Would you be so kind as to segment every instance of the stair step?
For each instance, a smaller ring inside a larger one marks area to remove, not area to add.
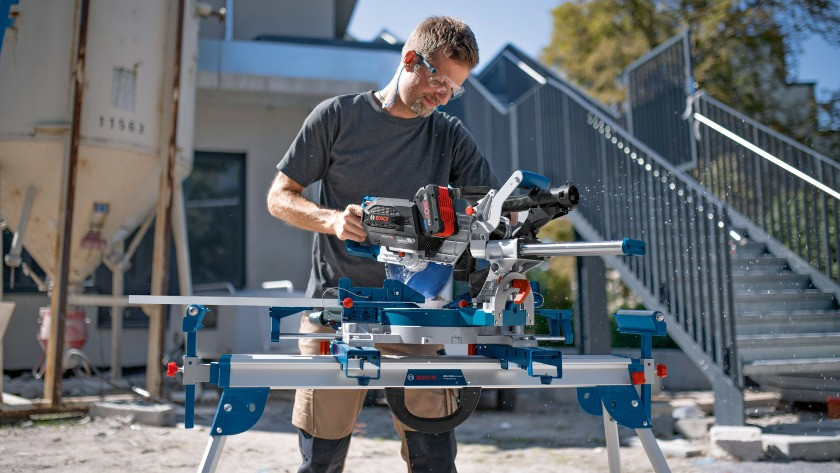
[[[805,310],[831,310],[836,308],[837,304],[832,293],[825,293],[815,290],[807,290],[805,291],[777,291],[764,293],[740,291],[734,295],[736,313]]]
[[[733,274],[771,274],[779,272],[787,268],[788,263],[786,259],[768,255],[748,257],[740,257],[736,255],[731,260]]]
[[[743,364],[743,373],[748,376],[755,375],[788,374],[806,374],[813,373],[822,375],[828,373],[840,373],[840,357],[832,358],[803,358],[794,360],[786,359],[780,359],[758,360]]]
[[[741,241],[735,243],[735,255],[738,257],[758,257],[766,254],[767,249],[764,243],[746,239],[742,239]]]
[[[833,311],[829,311],[749,312],[738,314],[735,320],[738,335],[748,335],[796,333],[840,332],[840,311]]]
[[[794,360],[798,362],[802,359],[840,359],[840,352],[838,348],[840,344],[840,332],[831,332],[827,333],[773,334],[749,335],[738,335],[737,340],[737,349],[743,364],[753,364],[758,361],[765,360]]]
[[[744,292],[790,291],[807,289],[810,285],[811,281],[809,276],[795,273],[789,271],[786,271],[775,274],[739,274],[733,275],[733,290]]]

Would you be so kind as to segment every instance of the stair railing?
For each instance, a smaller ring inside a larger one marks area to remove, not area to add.
[[[840,191],[840,163],[826,157],[732,109],[700,90],[689,98],[685,117],[691,119],[698,148],[698,164],[691,174],[704,186],[771,237],[786,247],[790,254],[810,265],[824,275],[828,286],[836,291],[840,280]],[[812,279],[820,280],[820,274],[812,273]]]

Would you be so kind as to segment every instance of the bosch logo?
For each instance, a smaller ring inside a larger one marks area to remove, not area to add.
[[[374,220],[377,221],[387,221],[390,219],[386,216],[380,216],[376,215],[378,216],[374,216]]]
[[[423,204],[423,214],[425,219],[428,220],[430,219],[430,212],[429,205],[428,201],[424,200],[422,204]]]
[[[407,378],[409,382],[410,381],[414,381],[415,377],[413,374],[408,374]]]
[[[436,375],[417,375],[416,378],[419,381],[432,381],[436,380]]]

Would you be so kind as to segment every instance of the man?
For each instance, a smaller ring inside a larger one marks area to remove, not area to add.
[[[381,287],[385,276],[383,264],[347,254],[344,240],[363,242],[366,237],[361,222],[362,209],[359,204],[365,194],[410,199],[419,188],[429,184],[461,186],[469,185],[499,188],[499,182],[478,150],[475,141],[458,120],[435,109],[463,93],[463,85],[478,60],[478,50],[473,33],[465,23],[450,17],[429,17],[414,28],[402,51],[401,63],[391,82],[382,90],[336,97],[317,105],[278,166],[279,170],[266,199],[271,214],[287,223],[317,233],[313,245],[313,265],[306,293],[308,297],[321,297],[330,288],[337,287],[339,278],[349,277],[354,286]],[[303,461],[299,472],[341,472],[353,429],[364,400],[366,390],[306,390],[297,390],[292,422],[299,430],[299,440]],[[412,472],[455,472],[456,443],[453,432],[433,435],[414,431],[394,419],[395,426],[403,441],[402,455]],[[406,390],[406,404],[416,416],[443,417],[455,410],[454,394],[449,390]],[[439,345],[378,345],[383,354],[435,355],[443,347]],[[321,180],[319,205],[302,197],[303,187]],[[302,354],[319,354],[319,340],[303,339],[298,343]],[[301,320],[301,332],[331,332],[329,328],[311,324],[305,315]]]

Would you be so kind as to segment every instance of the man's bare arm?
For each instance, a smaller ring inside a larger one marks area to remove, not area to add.
[[[302,196],[303,187],[299,184],[281,172],[278,172],[267,195],[267,206],[271,215],[295,227],[315,232],[335,235],[342,240],[350,240],[361,242],[365,241],[365,233],[361,223],[362,208],[358,205],[349,205],[342,211],[322,208]]]

